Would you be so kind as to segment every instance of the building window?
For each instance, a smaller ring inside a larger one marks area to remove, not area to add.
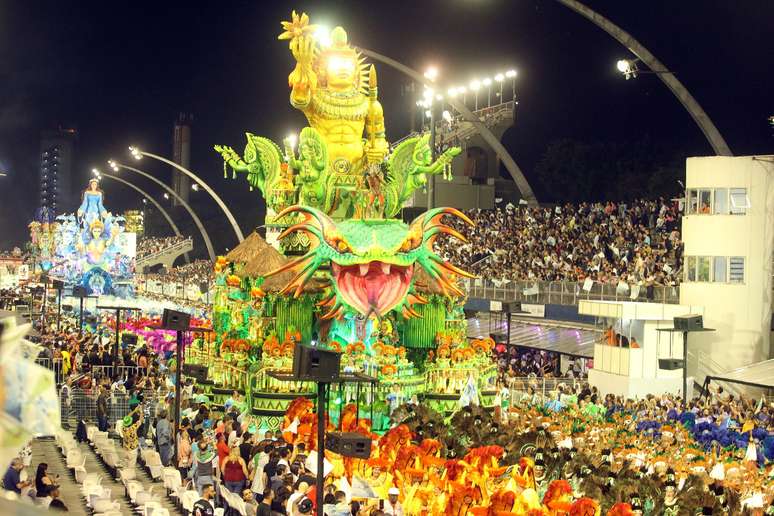
[[[687,201],[688,201],[687,212],[689,214],[693,214],[698,213],[698,191],[693,189],[688,190]]]
[[[730,257],[729,260],[730,267],[729,268],[729,281],[732,283],[744,283],[745,273],[745,257]]]
[[[697,277],[696,281],[701,282],[710,282],[710,257],[697,257]]]
[[[686,191],[686,214],[745,214],[750,207],[750,202],[748,197],[746,188],[722,188],[708,189],[691,189]]]
[[[728,208],[728,190],[724,188],[720,188],[714,190],[714,199],[713,214],[722,214],[724,215],[729,213]]]
[[[745,214],[750,205],[747,195],[746,188],[730,188],[730,212],[733,214]]]
[[[699,190],[699,213],[704,214],[711,214],[711,194],[712,194],[711,190]]]
[[[727,281],[727,264],[726,257],[713,257],[713,282],[724,283]]]
[[[691,282],[696,281],[696,257],[692,256],[688,256],[686,262],[686,281]]]

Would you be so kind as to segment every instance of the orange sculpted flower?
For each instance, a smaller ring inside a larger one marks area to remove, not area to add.
[[[438,357],[441,358],[448,358],[450,355],[450,348],[451,347],[446,344],[442,344],[438,349]]]
[[[341,352],[341,344],[337,341],[333,340],[335,341],[330,342],[329,346],[331,350],[338,352]]]
[[[284,342],[281,347],[281,355],[288,356],[292,356],[294,352],[295,344],[292,342]]]
[[[285,331],[285,341],[293,341],[300,342],[302,337],[301,336],[300,332],[292,328]]]
[[[469,347],[464,347],[466,348],[461,348],[465,359],[469,359],[472,358],[475,353],[473,349]]]
[[[397,349],[397,351],[398,355],[402,358],[404,358],[405,357],[407,352],[405,347],[402,346]]]
[[[388,365],[384,365],[381,369],[381,373],[386,376],[390,376],[393,375],[397,373],[397,369],[394,365],[390,364],[386,364]]]
[[[226,284],[229,286],[233,287],[237,287],[241,286],[241,280],[238,276],[231,274],[233,275],[229,275],[226,279]]]
[[[458,348],[452,351],[451,358],[453,362],[460,362],[464,360],[465,356],[465,355],[463,350]]]
[[[252,287],[250,292],[252,297],[255,298],[262,298],[265,296],[265,292],[259,287]]]
[[[365,351],[365,344],[361,341],[357,341],[347,345],[346,350],[348,354],[356,354],[361,353]]]

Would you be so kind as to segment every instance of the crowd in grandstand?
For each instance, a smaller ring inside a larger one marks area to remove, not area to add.
[[[173,246],[187,239],[186,237],[180,236],[169,236],[167,237],[146,237],[139,240],[136,246],[136,254],[137,258],[141,258],[147,255],[153,254],[162,250]]]
[[[144,278],[167,282],[191,285],[211,284],[214,279],[213,263],[208,260],[196,260],[190,263],[170,268],[166,268],[157,273],[146,274]]]
[[[587,278],[604,283],[654,284],[673,285],[679,283],[682,263],[683,246],[680,233],[680,213],[675,202],[661,200],[636,200],[630,203],[585,203],[578,205],[563,205],[552,208],[507,205],[504,209],[488,210],[471,210],[466,213],[475,224],[474,229],[455,221],[456,227],[469,239],[465,245],[447,238],[437,240],[441,257],[486,279],[509,280],[581,281]]]

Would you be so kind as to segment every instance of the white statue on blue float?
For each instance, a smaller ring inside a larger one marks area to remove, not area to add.
[[[76,212],[82,228],[86,229],[96,220],[104,219],[110,215],[105,209],[103,202],[103,192],[99,187],[99,183],[97,179],[90,179],[88,188],[83,192],[82,199],[82,203]]]

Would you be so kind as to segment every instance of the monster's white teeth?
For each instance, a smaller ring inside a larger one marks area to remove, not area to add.
[[[368,274],[369,270],[369,264],[365,263],[367,264],[359,264],[359,270],[360,276],[365,276]]]
[[[385,275],[389,275],[391,271],[391,265],[388,263],[381,262],[381,269],[383,274]]]

